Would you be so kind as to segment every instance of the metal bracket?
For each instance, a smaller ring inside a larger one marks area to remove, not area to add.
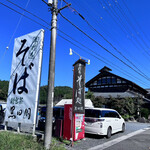
[[[70,3],[65,6],[59,9],[58,8],[58,13],[62,10],[68,7],[69,6],[71,6],[71,3]]]
[[[65,6],[59,9],[55,9],[55,10],[57,14],[61,12],[60,11],[68,7],[69,6],[71,6],[71,3],[70,3]],[[52,7],[52,4],[47,3],[45,0],[42,0],[44,3],[50,7],[51,7],[50,9],[49,7],[49,11],[52,11],[53,8]]]
[[[45,0],[42,0],[43,2],[49,6],[52,6],[52,4],[48,4]]]

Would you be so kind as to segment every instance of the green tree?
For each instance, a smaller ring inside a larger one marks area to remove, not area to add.
[[[106,105],[106,101],[105,98],[104,98],[100,96],[99,96],[97,97],[96,97],[93,99],[92,100],[94,107],[104,107]]]
[[[148,119],[148,117],[150,114],[150,110],[146,108],[141,108],[141,117],[146,117],[144,118]]]
[[[93,93],[94,92],[88,91],[85,96],[86,99],[89,99],[94,100],[95,96],[94,97]]]
[[[65,86],[58,86],[54,88],[54,102],[59,101],[63,98],[66,99],[72,99],[72,88]],[[49,87],[45,86],[41,86],[40,89],[40,104],[46,104],[47,99],[47,95],[48,89],[47,88]]]
[[[39,95],[40,104],[46,104],[47,96],[47,86],[41,86],[40,89],[40,97]]]
[[[1,81],[0,79],[0,100],[5,100],[6,102],[7,98],[8,92],[9,81],[4,81],[6,80]]]

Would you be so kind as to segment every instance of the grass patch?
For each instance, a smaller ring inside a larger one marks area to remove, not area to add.
[[[43,147],[43,142],[36,142],[31,135],[26,135],[16,134],[11,132],[7,132],[3,131],[4,132],[0,132],[0,150],[6,150],[4,149],[9,150],[45,150],[44,145]],[[51,148],[49,149],[54,150],[65,150],[64,144],[60,143],[57,139],[53,138],[52,141]]]

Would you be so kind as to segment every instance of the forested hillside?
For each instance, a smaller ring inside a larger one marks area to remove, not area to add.
[[[72,88],[65,86],[57,86],[56,88],[55,86],[54,92],[55,90],[54,101],[58,101],[62,99],[63,98],[72,98]],[[0,80],[0,100],[2,100],[6,101],[7,99],[8,89],[9,81],[4,81]],[[45,104],[47,99],[47,86],[41,86],[40,89],[40,104]]]
[[[59,101],[63,98],[65,99],[69,99],[72,98],[72,88],[65,86],[57,86],[56,88],[55,86],[54,93],[54,102]],[[47,86],[41,86],[40,91],[40,102],[41,104],[45,104],[46,103],[47,95]]]

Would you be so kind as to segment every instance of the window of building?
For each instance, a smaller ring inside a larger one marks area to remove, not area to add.
[[[127,82],[123,80],[122,83],[126,83]]]
[[[102,84],[106,84],[107,82],[106,77],[102,77]]]
[[[121,81],[118,77],[117,79],[117,82],[118,84],[122,82]]]
[[[101,79],[98,80],[98,85],[101,85]]]
[[[111,77],[107,77],[107,84],[111,84]]]
[[[95,81],[94,80],[93,85],[97,85],[97,81]]]
[[[117,80],[115,77],[112,77],[112,84],[116,84]]]

